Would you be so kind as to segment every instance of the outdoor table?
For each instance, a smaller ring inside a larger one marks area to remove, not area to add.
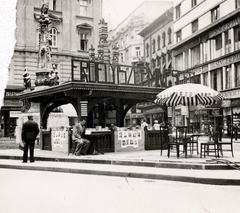
[[[106,131],[102,131],[92,130],[87,130],[85,133],[85,134],[90,141],[93,145],[93,152],[90,154],[97,155],[104,154],[103,152],[99,151],[99,137],[105,133],[106,133]],[[109,132],[111,131],[109,130],[107,130],[107,132]]]

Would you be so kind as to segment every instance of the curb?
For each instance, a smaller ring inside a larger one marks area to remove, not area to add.
[[[102,164],[113,165],[131,166],[150,167],[170,169],[185,169],[206,170],[233,170],[233,168],[225,164],[213,163],[209,164],[205,163],[193,163],[179,162],[173,161],[175,162],[167,161],[151,162],[147,161],[125,160],[117,160],[95,159],[75,159],[67,158],[45,157],[35,157],[36,162],[37,161],[42,161],[59,162],[80,163]],[[22,156],[12,156],[2,155],[1,154],[0,159],[13,160],[17,160],[21,161],[22,160]]]
[[[81,174],[92,175],[98,175],[113,176],[129,178],[135,178],[148,179],[159,180],[176,181],[194,183],[204,184],[219,185],[240,185],[240,179],[232,179],[212,178],[194,177],[190,176],[168,175],[164,174],[142,173],[134,172],[112,171],[105,170],[83,169],[70,168],[52,167],[31,166],[15,165],[10,165],[0,164],[0,168],[11,169],[29,170],[42,171],[56,172],[69,173]]]

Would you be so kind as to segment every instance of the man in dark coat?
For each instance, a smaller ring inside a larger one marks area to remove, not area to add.
[[[87,154],[87,151],[89,147],[90,143],[90,141],[82,137],[85,133],[86,125],[86,121],[84,120],[81,121],[75,124],[75,126],[73,128],[72,141],[78,145],[76,145],[75,154],[76,156],[85,155]]]
[[[27,163],[28,153],[28,149],[30,146],[30,161],[31,163],[34,162],[34,147],[36,138],[39,133],[39,129],[38,124],[34,121],[33,120],[33,116],[28,116],[28,121],[27,121],[23,124],[22,131],[22,141],[25,143],[23,157],[23,163]]]

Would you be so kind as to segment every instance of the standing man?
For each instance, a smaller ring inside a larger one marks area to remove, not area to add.
[[[84,120],[81,121],[75,124],[75,126],[73,128],[72,141],[75,143],[77,143],[75,151],[75,155],[78,156],[82,155],[86,155],[88,149],[90,144],[90,141],[81,137],[84,135],[86,127],[86,121]]]
[[[33,120],[33,116],[29,115],[28,117],[28,121],[27,121],[23,124],[22,131],[22,141],[25,143],[23,157],[23,163],[27,163],[28,153],[28,149],[30,146],[30,162],[33,163],[34,161],[34,147],[36,138],[39,133],[39,129],[38,124],[34,121]]]

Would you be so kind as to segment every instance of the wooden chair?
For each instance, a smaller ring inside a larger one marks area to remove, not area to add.
[[[162,157],[162,150],[166,147],[169,142],[169,127],[167,126],[160,126],[160,147],[161,153],[160,153]]]
[[[180,156],[180,151],[182,151],[182,153],[185,153],[185,157],[187,158],[187,135],[188,127],[186,126],[182,126],[180,127],[176,127],[176,129],[174,133],[173,134],[173,141],[169,142],[168,143],[168,157],[170,157],[170,152],[174,150],[174,146],[176,148],[177,158],[181,157]],[[180,148],[181,147],[184,149],[180,150]]]
[[[214,154],[216,158],[218,157],[219,159],[219,152],[221,149],[221,145],[219,145],[219,140],[218,135],[219,135],[217,131],[213,132],[212,136],[213,140],[210,140],[206,142],[202,143],[201,144],[200,156],[202,159],[202,155],[207,156],[205,155],[209,156],[210,153],[214,153]]]
[[[189,149],[191,154],[195,151],[197,151],[197,154],[199,154],[198,147],[198,136],[192,136],[190,139],[192,140],[188,143],[187,144],[187,145]],[[188,126],[188,133],[194,133],[193,130],[193,126]]]
[[[232,137],[230,141],[220,141],[218,142],[220,151],[221,153],[221,155],[223,155],[223,151],[230,151],[232,153],[232,157],[234,157],[233,148],[233,146]],[[224,149],[223,146],[226,147],[224,146],[228,146],[228,148]]]

